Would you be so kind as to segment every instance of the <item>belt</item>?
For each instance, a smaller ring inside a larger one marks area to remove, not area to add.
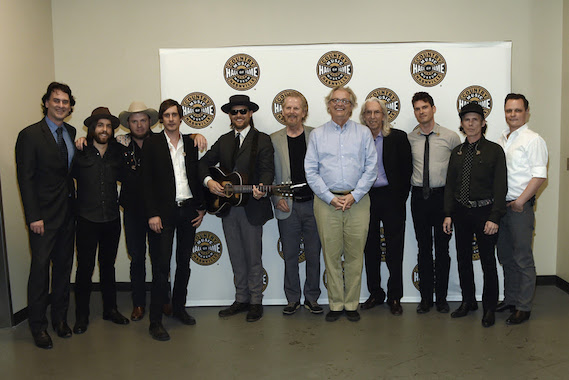
[[[475,208],[482,207],[490,205],[494,203],[494,199],[487,199],[483,200],[469,201],[467,205],[462,205],[468,208]]]
[[[308,196],[308,195],[306,196],[296,196],[293,198],[294,202],[298,202],[300,203],[310,201],[314,199],[314,196],[312,195]]]
[[[346,195],[352,192],[353,190],[352,188],[351,190],[341,191],[334,191],[330,190],[332,194],[337,195]]]
[[[445,187],[443,186],[441,187],[430,188],[430,194],[439,193],[444,193],[444,191]],[[423,187],[419,186],[412,186],[412,191],[417,192],[421,192],[423,191]]]
[[[193,199],[194,198],[187,198],[187,199],[180,201],[175,201],[176,206],[180,208],[189,205]]]
[[[534,203],[535,205],[536,199],[535,195],[531,197],[526,203],[529,202],[533,207]],[[514,200],[506,200],[507,203],[515,201],[517,199],[512,199]]]

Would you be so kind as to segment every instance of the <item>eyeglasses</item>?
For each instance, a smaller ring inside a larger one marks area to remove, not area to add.
[[[244,115],[248,113],[250,111],[247,109],[232,109],[231,111],[230,109],[230,114],[233,115],[237,115],[239,112],[242,115]]]
[[[330,102],[336,104],[340,103],[345,105],[350,104],[351,104],[351,101],[348,99],[342,99],[334,98],[330,100]]]

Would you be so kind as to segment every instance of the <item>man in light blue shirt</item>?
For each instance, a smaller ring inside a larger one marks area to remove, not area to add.
[[[305,160],[306,179],[316,196],[314,203],[314,211],[322,244],[326,273],[330,311],[326,316],[327,321],[336,321],[345,310],[349,321],[358,321],[360,317],[357,310],[361,288],[361,276],[363,264],[363,253],[369,226],[370,199],[367,193],[377,177],[377,155],[371,133],[368,128],[351,120],[352,110],[357,105],[355,93],[348,87],[335,87],[325,99],[332,120],[314,130],[311,134]]]

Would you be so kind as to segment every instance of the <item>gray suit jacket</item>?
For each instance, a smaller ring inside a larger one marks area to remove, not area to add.
[[[275,178],[274,183],[278,184],[291,181],[291,172],[286,127],[276,132],[275,132],[270,135],[274,150]],[[286,213],[280,210],[275,207],[275,214],[276,218],[281,220],[289,217],[291,212]],[[307,146],[308,146],[309,136],[313,128],[311,127],[305,126],[305,137]],[[274,206],[284,197],[277,196],[272,196],[271,198]],[[292,209],[292,198],[285,198],[290,209]]]

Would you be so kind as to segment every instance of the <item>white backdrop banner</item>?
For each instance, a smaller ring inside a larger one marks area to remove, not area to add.
[[[220,110],[232,94],[244,93],[261,107],[254,117],[255,127],[268,135],[284,127],[279,120],[283,94],[292,89],[304,95],[309,105],[309,114],[306,124],[317,127],[329,120],[324,99],[334,85],[347,85],[356,93],[360,106],[369,95],[387,100],[391,120],[394,127],[409,132],[417,125],[410,100],[415,92],[426,91],[433,96],[437,110],[435,119],[441,125],[458,132],[459,120],[457,109],[466,102],[477,101],[484,107],[488,121],[487,139],[496,141],[501,131],[506,128],[502,104],[511,87],[511,42],[461,43],[422,43],[409,43],[251,46],[203,49],[160,49],[161,90],[162,99],[172,98],[182,103],[184,110],[183,133],[202,133],[211,145],[229,129],[229,117]],[[208,214],[198,231],[188,295],[188,305],[227,305],[234,301],[233,276],[220,219]],[[267,274],[263,304],[286,304],[283,288],[284,262],[279,255],[277,220],[273,219],[264,226],[263,243],[263,265]],[[410,211],[408,204],[405,238],[403,302],[419,302],[417,266],[417,248]],[[454,238],[450,242],[451,266],[448,301],[460,301],[461,297],[457,268]],[[473,242],[477,297],[481,299],[482,273]],[[382,286],[386,291],[388,271],[383,262],[381,270]],[[326,304],[327,296],[323,272],[320,302]],[[362,302],[368,295],[364,269],[361,296]],[[359,121],[359,106],[354,108],[352,119]],[[305,263],[300,263],[301,281],[304,281]],[[498,268],[502,293],[502,270]]]

